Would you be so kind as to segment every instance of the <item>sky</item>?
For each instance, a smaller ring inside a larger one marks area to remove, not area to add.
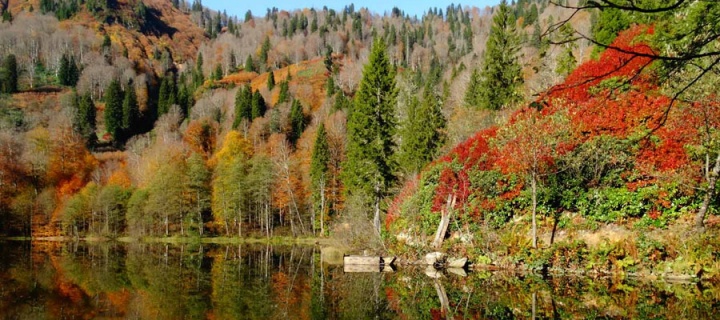
[[[362,7],[367,7],[371,11],[380,14],[386,12],[390,12],[392,8],[396,6],[411,16],[417,15],[419,17],[431,7],[437,7],[444,10],[451,4],[461,4],[463,7],[468,6],[475,6],[480,8],[499,4],[501,0],[478,0],[466,1],[456,0],[452,1],[442,0],[366,0],[362,1],[344,0],[243,0],[202,0],[203,5],[212,9],[221,11],[226,10],[229,15],[236,15],[242,20],[247,10],[251,10],[254,16],[264,16],[268,8],[276,7],[282,10],[286,10],[290,11],[295,9],[310,8],[322,9],[324,5],[331,9],[339,10],[354,2],[356,10]]]

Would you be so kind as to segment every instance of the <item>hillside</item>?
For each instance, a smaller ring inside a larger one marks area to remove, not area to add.
[[[647,256],[656,250],[659,257],[650,259],[679,273],[691,273],[689,264],[704,265],[717,242],[711,233],[689,231],[696,215],[709,231],[716,228],[717,197],[713,196],[713,164],[718,119],[711,81],[693,81],[689,71],[656,57],[664,49],[679,50],[686,42],[663,44],[666,35],[681,33],[642,14],[618,19],[611,10],[571,10],[544,0],[519,1],[490,8],[463,7],[431,8],[421,17],[410,17],[397,7],[382,15],[350,5],[342,9],[268,10],[264,16],[235,17],[203,7],[200,1],[42,1],[13,1],[0,30],[0,234],[77,237],[208,237],[332,236],[350,247],[383,248],[380,242],[390,239],[390,249],[409,256],[426,250],[443,212],[452,214],[445,249],[501,265],[532,267],[577,267],[589,261],[610,268],[649,270]],[[550,260],[577,250],[585,260],[565,263]],[[607,51],[576,36],[590,35],[612,47]],[[680,83],[693,84],[692,96],[675,96]],[[386,216],[384,229],[376,229],[369,220]],[[697,256],[688,256],[680,244],[693,249],[704,244]]]

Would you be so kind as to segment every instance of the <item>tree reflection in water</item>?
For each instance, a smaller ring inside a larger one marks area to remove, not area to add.
[[[603,278],[571,277],[542,278],[538,276],[482,272],[470,273],[466,278],[460,273],[445,272],[431,278],[421,268],[401,268],[397,273],[343,273],[342,267],[327,265],[321,261],[319,247],[295,246],[192,244],[49,243],[0,242],[0,315],[8,319],[63,318],[193,319],[406,319],[621,318],[666,318],[709,319],[717,316],[713,313],[720,305],[720,291],[714,283],[675,284]]]

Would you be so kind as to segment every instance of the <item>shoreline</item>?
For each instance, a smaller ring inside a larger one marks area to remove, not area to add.
[[[242,238],[238,237],[183,237],[179,236],[167,237],[120,237],[116,238],[96,237],[78,237],[56,236],[54,237],[0,237],[0,241],[19,241],[42,242],[76,242],[99,243],[110,243],[114,242],[121,243],[156,243],[179,244],[199,243],[206,244],[265,244],[288,245],[313,245],[330,246],[337,245],[336,241],[330,238],[278,236],[257,238],[253,237]]]

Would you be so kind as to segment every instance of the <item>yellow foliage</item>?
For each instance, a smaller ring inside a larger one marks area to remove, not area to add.
[[[236,130],[231,130],[225,137],[221,148],[210,161],[210,166],[216,166],[218,163],[227,161],[237,156],[243,155],[247,157],[251,157],[254,151],[251,143]]]

